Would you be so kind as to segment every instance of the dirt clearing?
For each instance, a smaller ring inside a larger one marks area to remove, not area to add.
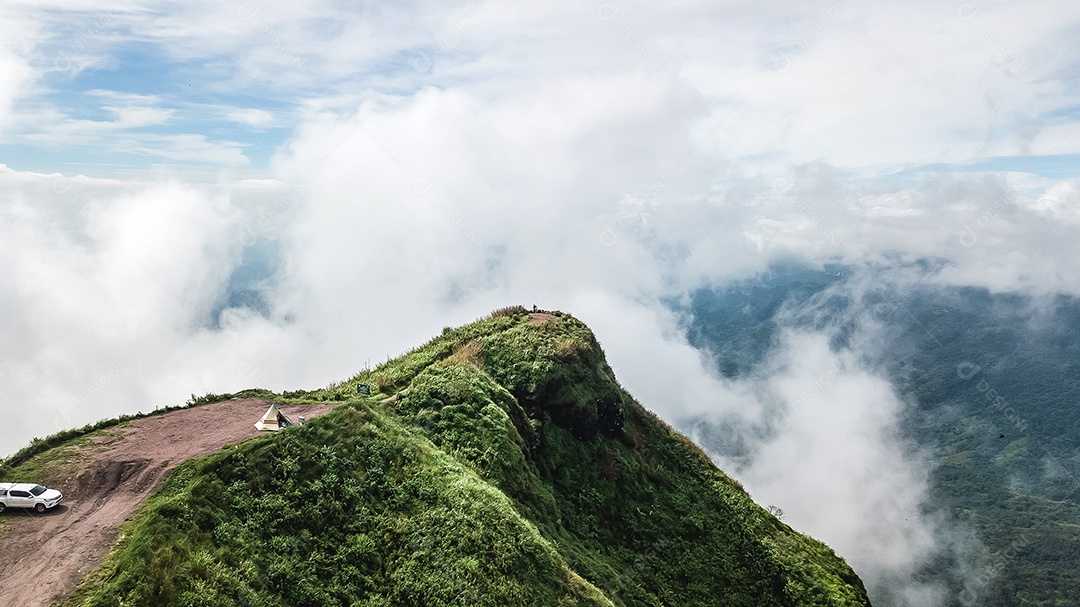
[[[40,481],[64,493],[64,502],[43,514],[12,509],[0,514],[3,525],[0,537],[5,548],[0,551],[0,585],[6,597],[17,597],[22,607],[45,607],[59,603],[70,594],[85,574],[98,566],[117,540],[119,527],[178,464],[190,458],[215,452],[225,446],[260,434],[253,425],[270,405],[270,401],[259,399],[240,399],[171,412],[167,414],[140,419],[110,430],[92,444],[78,448],[78,457],[57,477]],[[281,410],[295,421],[298,416],[311,418],[329,411],[332,404],[283,406]]]
[[[528,325],[537,325],[558,320],[556,316],[546,313],[535,312],[529,314],[529,319],[527,322]]]

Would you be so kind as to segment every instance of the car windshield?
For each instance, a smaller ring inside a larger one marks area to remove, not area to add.
[[[45,492],[46,488],[40,485],[35,485],[30,491],[34,496],[38,496]]]

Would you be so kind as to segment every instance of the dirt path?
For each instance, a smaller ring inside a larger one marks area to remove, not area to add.
[[[117,540],[119,527],[177,465],[190,458],[215,452],[224,446],[259,434],[253,425],[270,405],[263,399],[242,399],[223,402],[136,420],[111,432],[95,445],[80,448],[78,461],[70,465],[59,479],[47,479],[50,487],[61,490],[65,496],[62,504],[40,515],[30,511],[10,510],[0,515],[5,523],[0,539],[4,548],[0,550],[0,588],[4,597],[19,597],[19,605],[26,607],[44,607],[58,603],[68,596],[86,573],[98,566]],[[314,417],[331,410],[332,404],[281,407],[294,421],[297,416]]]
[[[529,313],[529,319],[527,322],[528,325],[537,325],[552,322],[559,320],[556,316],[546,313],[538,312]]]

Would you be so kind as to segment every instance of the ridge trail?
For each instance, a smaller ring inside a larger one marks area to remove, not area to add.
[[[272,403],[267,399],[253,398],[224,401],[135,420],[107,430],[92,439],[92,444],[75,447],[75,456],[60,466],[57,475],[37,481],[64,493],[64,502],[43,514],[12,509],[0,514],[0,536],[6,548],[0,551],[0,585],[6,597],[18,597],[22,607],[49,607],[63,602],[85,575],[98,566],[118,540],[119,526],[135,512],[173,469],[188,459],[216,452],[225,446],[261,434],[252,426]],[[289,417],[304,416],[309,419],[333,409],[331,404],[279,406]]]

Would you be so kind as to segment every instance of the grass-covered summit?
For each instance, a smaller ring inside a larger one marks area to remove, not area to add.
[[[124,537],[102,568],[87,579],[70,605],[432,606],[583,605],[868,605],[863,585],[851,569],[824,544],[800,534],[766,512],[692,444],[634,401],[617,383],[594,336],[583,323],[566,314],[530,315],[522,308],[510,308],[445,333],[409,353],[325,390],[285,395],[292,399],[343,400],[335,410],[302,426],[260,437],[180,467],[126,528]],[[372,386],[369,397],[355,393],[358,382]]]

